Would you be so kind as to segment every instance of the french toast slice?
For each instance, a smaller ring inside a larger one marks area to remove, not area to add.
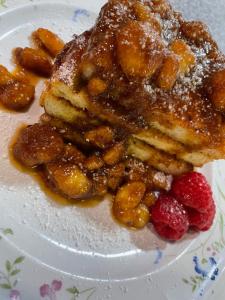
[[[134,138],[131,138],[128,143],[128,155],[130,155],[143,161],[157,169],[168,174],[177,175],[179,175],[187,172],[192,170],[193,166],[190,164],[180,160],[176,159],[176,157],[168,154],[162,151],[160,151],[153,147],[145,143]]]
[[[90,34],[88,31],[79,36],[75,36],[73,40],[67,44],[65,46],[63,50],[57,57],[54,65],[53,74],[50,81],[48,88],[54,96],[67,99],[73,105],[79,108],[84,109],[88,108],[87,99],[86,93],[77,91],[76,87],[79,83],[78,82],[79,68],[81,57],[86,46]]]
[[[222,125],[221,134],[222,136],[221,141],[217,142],[218,143],[213,142],[209,145],[200,149],[196,150],[190,150],[189,152],[179,153],[177,157],[186,161],[192,161],[193,165],[197,167],[201,167],[205,164],[211,161],[222,159],[225,159],[225,140],[224,135],[225,131],[224,128],[224,124]]]
[[[200,97],[196,93],[191,93],[187,95],[186,94],[185,105],[183,104],[184,100],[178,97],[171,99],[164,100],[159,98],[156,104],[152,107],[148,117],[150,125],[156,128],[165,134],[182,143],[193,147],[198,148],[211,143],[216,137],[220,135],[222,123],[222,119],[220,114],[214,110],[212,105],[209,100]]]
[[[180,153],[186,152],[187,150],[184,145],[183,145],[175,140],[164,134],[160,131],[154,128],[150,128],[148,129],[133,135],[136,139],[140,140],[158,149],[166,152],[169,154],[176,155]]]
[[[62,120],[70,124],[73,124],[78,122],[82,120],[86,120],[87,119],[87,115],[81,110],[79,110],[71,105],[67,100],[66,102],[63,98],[59,98],[50,93],[46,93],[44,97],[44,107],[47,114],[51,116]]]

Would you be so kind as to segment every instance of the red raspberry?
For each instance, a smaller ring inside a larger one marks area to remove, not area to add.
[[[197,211],[197,210],[189,208],[187,208],[188,216],[191,229],[192,227],[195,231],[196,230],[206,231],[212,226],[216,211],[214,202],[213,201],[211,206],[206,212],[202,213]]]
[[[205,212],[209,209],[212,204],[213,200],[212,193],[211,189],[206,179],[202,174],[195,172],[189,172],[177,178],[173,181],[171,191],[175,198],[184,205],[188,207],[194,208],[200,212]]]
[[[166,239],[173,240],[179,240],[187,232],[189,225],[188,216],[182,205],[175,199],[169,195],[163,194],[159,196],[157,201],[151,210],[151,219],[155,229],[158,234],[162,237]]]

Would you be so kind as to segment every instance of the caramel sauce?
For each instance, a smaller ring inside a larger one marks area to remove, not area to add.
[[[14,135],[11,140],[9,147],[9,158],[10,162],[16,169],[22,173],[28,174],[30,176],[37,182],[43,192],[53,201],[62,206],[76,206],[84,208],[93,207],[98,206],[96,205],[100,204],[103,199],[102,197],[94,197],[89,199],[81,200],[69,199],[58,194],[52,191],[48,185],[47,180],[44,175],[43,169],[42,167],[32,168],[28,168],[19,163],[14,157],[13,153],[13,149],[14,145],[16,142],[19,134],[22,129],[26,127],[25,123],[18,128],[17,129]]]

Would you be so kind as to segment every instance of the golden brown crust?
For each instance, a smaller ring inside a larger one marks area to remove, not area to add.
[[[59,81],[69,86],[73,89],[74,83],[77,76],[79,64],[80,64],[81,57],[87,45],[87,42],[90,35],[90,31],[85,31],[82,35],[78,36],[75,36],[75,37],[72,41],[65,45],[64,49],[59,54],[56,58],[54,65],[54,71],[53,75],[51,79],[52,82],[57,81]]]

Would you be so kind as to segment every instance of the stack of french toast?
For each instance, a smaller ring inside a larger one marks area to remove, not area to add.
[[[76,37],[67,44],[56,60],[53,75],[42,97],[42,103],[47,114],[72,125],[80,139],[84,139],[86,128],[91,127],[93,129],[106,124],[111,128],[123,132],[122,139],[126,136],[128,154],[148,163],[153,167],[168,174],[178,175],[216,159],[221,159],[225,157],[225,149],[223,112],[225,108],[224,92],[225,57],[221,54],[206,28],[201,22],[187,22],[182,19],[181,15],[173,11],[169,4],[165,1],[113,1],[107,3],[102,10],[94,28]]]
[[[53,73],[41,97],[41,104],[45,110],[45,114],[41,116],[39,124],[23,133],[15,146],[14,153],[18,160],[25,162],[27,158],[20,158],[27,153],[22,146],[33,142],[36,146],[41,139],[39,148],[31,151],[34,159],[34,153],[39,151],[38,162],[34,160],[28,166],[44,165],[44,173],[50,187],[57,192],[71,199],[82,199],[111,192],[115,193],[114,211],[117,218],[126,225],[138,228],[143,227],[149,220],[148,208],[157,200],[157,193],[161,190],[170,190],[172,178],[189,172],[211,161],[225,158],[225,56],[220,52],[216,43],[203,23],[195,21],[185,21],[179,13],[175,12],[166,0],[109,0],[102,9],[94,27],[78,36],[68,43],[56,58],[53,69]],[[46,149],[50,151],[51,156],[45,154]],[[64,146],[59,138],[56,133],[62,137]],[[120,205],[123,199],[126,204]]]

